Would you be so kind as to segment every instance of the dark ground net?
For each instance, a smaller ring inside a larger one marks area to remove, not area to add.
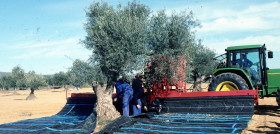
[[[203,114],[195,114],[173,113],[158,114],[152,113],[148,113],[150,114],[145,114],[133,117],[122,117],[116,120],[111,124],[102,130],[100,133],[112,133],[119,134],[130,133],[128,134],[135,133],[166,133],[170,134],[174,133],[174,134],[178,133],[205,134],[237,134],[242,132],[242,130],[246,128],[248,123],[251,119],[252,115],[225,115]]]
[[[48,117],[37,118],[37,119],[26,120],[15,122],[0,125],[0,134],[70,134],[83,133],[87,134],[91,133],[94,129],[96,125],[96,115],[94,111],[94,107],[96,100],[91,98],[81,98],[77,97],[75,98],[69,98],[66,105],[64,107],[60,112],[55,115]]]
[[[228,97],[222,96],[224,97],[203,97],[171,98],[162,98],[157,100],[152,106],[155,109],[160,110],[160,113],[156,112],[145,113],[137,116],[121,117],[106,126],[100,133],[114,133],[119,134],[126,133],[166,133],[170,134],[174,133],[213,134],[232,134],[241,133],[247,126],[254,112],[254,100],[253,96],[240,96]],[[73,98],[69,98],[64,108],[57,114],[53,116],[15,122],[0,125],[0,134],[48,134],[76,134],[81,133],[90,134],[95,129],[96,123],[96,115],[94,109],[94,105],[97,100],[90,97],[75,97]]]
[[[160,114],[156,113],[148,113],[133,117],[122,117],[116,120],[101,131],[100,133],[114,133],[118,134],[127,133],[131,134],[132,133],[166,133],[171,134],[182,133],[189,134],[187,133],[198,134],[237,134],[242,132],[242,130],[246,128],[251,118],[254,113],[254,96],[219,96],[217,97],[197,97],[175,98],[160,98],[153,102],[150,106],[155,108],[154,109],[161,112]]]

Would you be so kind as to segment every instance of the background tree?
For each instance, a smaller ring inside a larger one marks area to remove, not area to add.
[[[88,63],[77,59],[77,60],[74,61],[72,66],[69,71],[69,73],[71,76],[71,81],[72,85],[76,87],[80,87],[86,84],[91,85],[92,82],[95,76],[95,70],[93,66]]]
[[[191,73],[192,78],[194,81],[194,85],[193,87],[194,91],[202,91],[201,84],[202,80],[202,76],[204,76],[206,77],[212,74],[212,72],[216,63],[215,62],[213,59],[215,56],[215,52],[203,46],[199,40],[199,43],[193,48],[196,50],[192,52],[194,52],[193,59],[190,63],[192,69]]]
[[[200,25],[198,23],[193,17],[192,12],[185,12],[177,13],[173,12],[171,16],[168,16],[164,10],[163,10],[152,16],[150,26],[149,50],[151,50],[150,57],[150,61],[154,64],[147,70],[147,74],[151,76],[145,76],[146,83],[151,83],[155,81],[162,82],[164,78],[170,82],[175,81],[180,79],[183,81],[185,81],[184,77],[179,77],[178,72],[178,67],[184,67],[187,62],[191,59],[191,51],[196,43],[194,33],[192,29]]]
[[[0,90],[4,90],[3,81],[1,76],[0,79]]]
[[[144,54],[146,50],[147,32],[147,28],[149,15],[150,11],[148,7],[144,5],[138,3],[134,1],[126,6],[118,5],[117,8],[110,6],[105,2],[100,3],[96,2],[91,5],[87,14],[88,19],[85,27],[87,32],[86,39],[83,41],[87,49],[93,50],[93,54],[91,60],[92,63],[99,65],[102,72],[106,77],[107,81],[106,90],[97,90],[97,104],[96,108],[98,119],[111,120],[119,117],[119,113],[117,112],[115,108],[112,104],[112,94],[114,86],[119,76],[128,72],[132,72],[132,70],[136,68],[136,65],[143,62],[136,62],[138,57]]]
[[[91,67],[90,76],[91,74],[91,80],[90,78],[87,82],[89,85],[90,83],[92,87],[94,92],[96,93],[97,91],[96,92],[97,87],[99,85],[100,86],[103,88],[104,85],[106,84],[107,80],[106,76],[104,74],[101,70],[100,66],[97,64],[91,63],[93,64],[89,64]],[[98,85],[97,86],[96,83],[95,82],[97,82]],[[94,82],[95,84],[94,85],[95,85],[94,87],[93,85]]]
[[[53,81],[52,79],[54,85],[60,87],[62,87],[63,85],[64,89],[68,89],[67,85],[70,85],[71,83],[70,75],[67,74],[69,73],[60,72],[55,74],[54,73],[53,79]]]
[[[15,66],[12,70],[12,76],[15,81],[15,90],[14,90],[16,94],[16,90],[19,89],[26,89],[27,87],[27,83],[24,71],[24,69],[23,69],[19,66]]]
[[[10,75],[4,75],[6,76],[2,76],[0,79],[1,84],[3,89],[8,90],[13,87],[15,87],[15,83],[16,83],[14,78]]]
[[[34,72],[36,71],[30,71],[29,73],[28,71],[27,77],[28,87],[29,87],[31,91],[29,95],[26,99],[27,100],[31,100],[35,98],[36,98],[34,94],[34,91],[37,89],[39,89],[39,87],[44,86],[48,85],[47,84],[45,79],[42,75],[38,75]]]
[[[93,72],[92,72],[94,77],[93,78],[92,80],[95,81],[97,81],[102,88],[104,85],[107,81],[107,79],[103,72],[102,73],[101,69],[99,65],[95,65],[93,68]]]
[[[46,75],[44,76],[46,80],[48,86],[51,86],[51,88],[54,88],[55,84],[54,86],[55,80],[54,79],[54,75]]]

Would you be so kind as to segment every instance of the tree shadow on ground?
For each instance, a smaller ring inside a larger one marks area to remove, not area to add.
[[[261,106],[257,106],[256,105],[254,114],[257,115],[264,115],[275,116],[279,117],[280,115],[280,108],[278,106],[268,105],[263,105]]]
[[[27,100],[25,99],[13,99],[16,100]]]
[[[263,133],[268,134],[279,134],[280,132],[280,128],[276,127],[262,126],[257,128],[268,128],[271,130],[269,131],[254,130],[247,130],[253,133],[258,133],[265,134]]]
[[[254,114],[257,115],[265,115],[272,116],[276,118],[279,118],[280,116],[280,108],[278,106],[268,105],[263,105],[261,106],[257,106],[256,105]],[[265,130],[270,129],[270,131],[265,131],[259,130],[247,130],[250,132],[254,133],[258,133],[275,134],[279,134],[280,132],[280,123],[278,122],[270,122],[270,123],[274,124],[279,127],[262,126],[257,127],[258,129],[262,129],[263,128],[263,130],[265,129],[264,128],[267,129]]]
[[[55,91],[50,91],[53,92],[63,92],[61,91],[53,90]]]
[[[13,96],[13,94],[7,94],[5,95],[1,95],[4,96]]]

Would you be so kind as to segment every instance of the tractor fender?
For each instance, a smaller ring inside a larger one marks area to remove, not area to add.
[[[248,75],[243,69],[237,68],[219,68],[221,69],[217,69],[213,72],[213,76],[216,76],[223,73],[232,73],[236,74],[240,76],[245,80],[249,87],[249,89],[255,89],[254,87],[251,79]]]

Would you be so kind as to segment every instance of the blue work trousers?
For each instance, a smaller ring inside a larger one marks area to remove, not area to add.
[[[141,112],[142,104],[140,99],[137,99],[137,102],[139,106],[140,104],[140,108],[138,109],[136,105],[137,105],[137,104],[133,104],[133,115],[137,115],[142,113]]]
[[[127,116],[125,117],[129,116],[129,106],[131,99],[132,101],[133,93],[133,89],[132,88],[128,88],[124,91],[123,100],[123,108],[122,106],[123,110],[123,116]]]

